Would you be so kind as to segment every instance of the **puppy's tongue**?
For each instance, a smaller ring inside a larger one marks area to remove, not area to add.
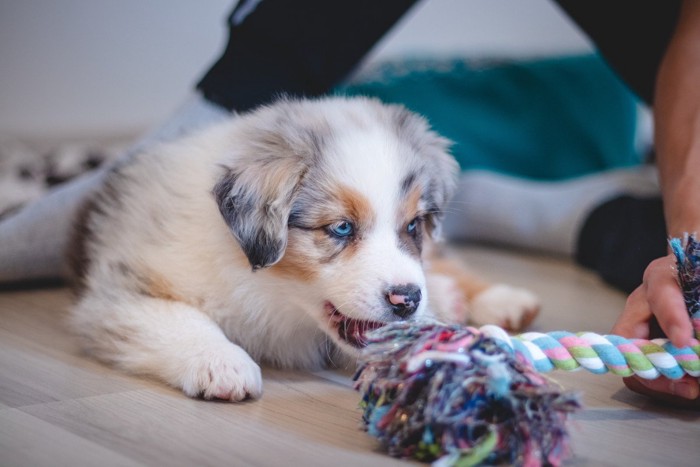
[[[359,348],[366,346],[365,334],[370,331],[377,329],[385,325],[386,323],[364,320],[359,320],[345,316],[332,306],[331,318],[337,325],[339,337],[354,347]]]

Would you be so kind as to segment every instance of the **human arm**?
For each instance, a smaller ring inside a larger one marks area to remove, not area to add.
[[[700,232],[700,85],[700,1],[686,0],[683,5],[678,24],[658,72],[654,102],[655,140],[667,229],[669,236],[681,236],[686,232]],[[631,294],[622,314],[613,328],[613,333],[634,337],[650,337],[652,317],[657,320],[662,330],[676,346],[687,346],[694,333],[673,271],[674,258],[670,255],[653,261],[645,271],[643,284]],[[627,380],[628,386],[639,392],[657,391],[695,400],[700,403],[700,386],[696,378],[687,377],[680,381],[662,379],[642,383],[638,380]]]

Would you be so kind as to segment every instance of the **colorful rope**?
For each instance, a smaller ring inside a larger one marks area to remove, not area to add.
[[[533,365],[538,372],[549,372],[555,369],[571,371],[583,368],[595,374],[611,373],[625,377],[636,375],[645,379],[653,379],[662,376],[672,379],[679,379],[686,374],[696,377],[700,376],[700,342],[695,338],[689,347],[677,348],[666,339],[645,340],[641,339],[628,339],[613,335],[602,335],[589,332],[573,333],[561,331],[547,333],[529,332],[511,338],[503,329],[495,326],[484,326],[478,330],[485,335],[505,344],[517,354]]]
[[[669,242],[676,259],[677,276],[696,336],[688,347],[678,349],[666,339],[628,339],[613,335],[601,335],[589,332],[573,333],[562,331],[546,333],[528,332],[512,338],[503,330],[495,326],[483,326],[479,331],[505,344],[517,354],[533,365],[538,372],[549,372],[555,369],[570,371],[583,368],[595,374],[611,373],[625,377],[636,375],[645,379],[654,379],[662,376],[677,380],[685,375],[700,377],[700,296],[700,243],[692,236],[686,235],[683,239],[673,238]]]
[[[676,348],[666,339],[642,340],[587,332],[575,334],[563,331],[544,333],[531,332],[512,337],[499,327],[486,325],[480,329],[424,323],[395,323],[370,332],[355,378],[355,387],[362,395],[363,422],[368,433],[377,438],[392,456],[435,462],[439,466],[470,466],[479,464],[560,465],[570,452],[565,422],[569,414],[581,407],[575,394],[565,392],[538,374],[556,369],[573,370],[584,368],[594,373],[612,373],[623,377],[635,375],[650,379],[662,376],[676,380],[686,375],[700,377],[700,245],[692,236],[674,240],[670,243],[677,260],[678,278],[697,338],[687,348]]]
[[[559,465],[570,453],[566,422],[568,415],[580,407],[577,395],[566,392],[540,375],[537,371],[500,342],[488,337],[471,327],[425,323],[397,322],[369,333],[369,343],[363,350],[362,362],[355,377],[355,387],[362,395],[363,420],[368,433],[378,439],[391,456],[434,462],[439,466],[471,466],[484,463],[514,465]]]

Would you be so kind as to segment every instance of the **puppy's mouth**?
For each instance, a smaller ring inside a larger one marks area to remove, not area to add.
[[[325,309],[329,316],[331,325],[337,330],[339,338],[353,347],[358,348],[365,347],[367,343],[366,334],[371,331],[380,328],[388,323],[351,318],[343,314],[329,302],[326,302]]]

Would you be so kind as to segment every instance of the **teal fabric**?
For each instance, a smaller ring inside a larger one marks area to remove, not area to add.
[[[336,90],[338,94],[375,96],[386,102],[401,103],[426,117],[438,132],[454,141],[453,153],[463,169],[486,169],[533,179],[548,180],[564,179],[609,169],[640,164],[643,157],[635,150],[635,134],[637,122],[637,100],[596,55],[585,55],[522,61],[481,62],[456,59],[446,60],[409,60],[384,64],[377,69]]]

